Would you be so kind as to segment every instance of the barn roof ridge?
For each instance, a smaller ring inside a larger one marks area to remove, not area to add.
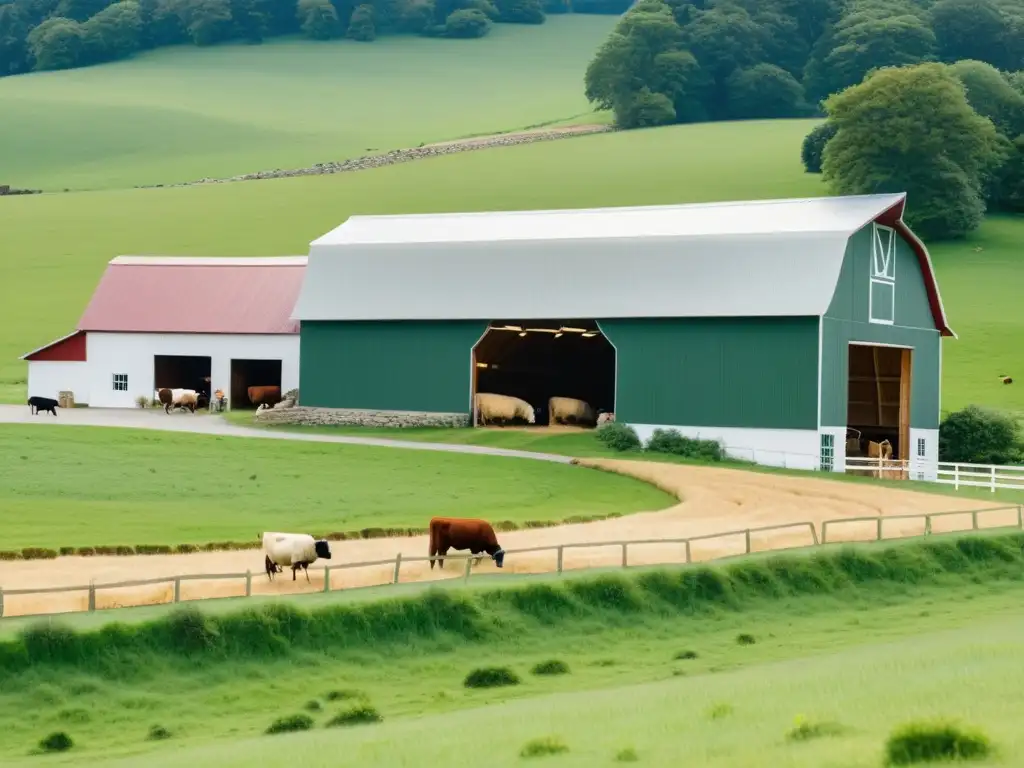
[[[260,257],[218,257],[196,256],[130,255],[120,255],[108,261],[108,265],[123,266],[183,266],[187,267],[218,266],[243,267],[248,266],[264,267],[271,266],[305,266],[308,261],[308,255]]]

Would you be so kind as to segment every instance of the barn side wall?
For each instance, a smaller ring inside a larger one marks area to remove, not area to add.
[[[917,257],[908,243],[897,235],[893,325],[887,325],[869,322],[869,300],[872,251],[872,229],[870,225],[851,237],[830,308],[822,320],[822,345],[821,418],[822,430],[836,435],[836,465],[840,467],[845,456],[843,441],[847,419],[849,345],[854,342],[891,345],[912,348],[911,393],[911,440],[916,456],[918,439],[924,439],[925,458],[937,458],[937,443],[940,412],[941,339],[929,306],[924,280]]]
[[[617,350],[616,420],[631,423],[644,438],[657,427],[673,427],[688,435],[721,441],[731,455],[760,463],[810,467],[816,463],[817,447],[818,317],[779,317],[767,318],[605,319],[599,325]]]
[[[373,411],[455,414],[469,414],[471,410],[471,349],[488,328],[486,321],[373,322],[309,321],[301,323],[301,404],[306,407]]]

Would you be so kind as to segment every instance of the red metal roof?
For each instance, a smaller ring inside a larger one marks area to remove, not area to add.
[[[296,334],[300,326],[290,318],[300,290],[307,257],[236,258],[118,257],[110,262],[78,325],[80,331],[234,334]]]
[[[76,331],[24,355],[21,359],[29,361],[86,362],[86,334],[81,331]]]

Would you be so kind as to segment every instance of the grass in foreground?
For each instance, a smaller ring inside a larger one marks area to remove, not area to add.
[[[6,78],[0,85],[0,135],[2,183],[52,190],[104,188],[187,181],[280,168],[293,168],[475,134],[502,132],[570,118],[589,111],[581,79],[591,57],[616,21],[610,16],[550,17],[542,27],[497,25],[487,39],[475,41],[396,37],[380,39],[369,46],[350,41],[271,40],[259,46],[225,45],[196,50],[192,45],[147,52],[131,60],[77,70]]]
[[[3,542],[4,548],[189,543],[217,540],[255,541],[260,530],[339,531],[369,527],[425,527],[431,515],[484,516],[497,520],[561,519],[574,515],[659,509],[672,504],[676,499],[640,481],[578,467],[528,460],[367,447],[163,433],[128,429],[51,426],[43,431],[30,425],[1,425],[0,430],[0,504],[3,508]]]
[[[53,629],[29,633],[21,642],[0,644],[0,755],[12,765],[49,732],[64,731],[75,740],[67,759],[79,764],[120,757],[153,765],[250,765],[254,758],[297,761],[309,766],[368,765],[477,764],[480,755],[456,748],[459,733],[486,733],[488,764],[511,767],[528,741],[550,738],[570,747],[571,765],[599,765],[630,749],[651,765],[669,764],[682,743],[696,764],[731,767],[765,765],[821,766],[842,750],[848,766],[877,766],[886,737],[906,720],[969,717],[1008,755],[1022,754],[1016,691],[1024,680],[1017,656],[1024,619],[1021,607],[1024,535],[839,550],[808,558],[785,556],[709,569],[665,570],[477,593],[441,594],[305,613],[284,606],[212,618],[193,611],[135,628],[114,625],[82,636]],[[508,665],[524,679],[513,688],[466,689],[461,682],[473,668]],[[314,722],[312,733],[296,737],[259,737],[276,720],[305,711]],[[796,720],[839,724],[826,738],[787,739]],[[384,721],[353,728],[325,728],[340,712],[374,713]],[[521,674],[552,657],[569,661],[573,675],[552,677]],[[146,738],[155,723],[175,736],[167,743]],[[738,645],[734,639],[746,631],[757,635],[757,645]],[[674,660],[682,647],[697,651],[697,659]],[[728,709],[728,716],[709,721],[708,712]]]

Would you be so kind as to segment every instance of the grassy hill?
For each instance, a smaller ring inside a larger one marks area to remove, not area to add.
[[[589,111],[582,85],[586,65],[617,19],[607,16],[552,17],[542,26],[497,25],[485,41],[447,40],[405,37],[382,38],[370,46],[355,42],[270,41],[260,46],[230,45],[197,49],[191,46],[153,51],[132,60],[84,69],[0,79],[0,183],[43,189],[96,189],[221,177],[274,168],[291,168],[473,134],[504,131],[572,117]]]
[[[308,242],[355,213],[379,213],[577,207],[821,195],[827,193],[819,178],[802,172],[798,145],[814,121],[774,121],[681,126],[631,133],[597,135],[531,145],[472,152],[366,171],[328,176],[156,190],[120,190],[11,198],[0,201],[0,230],[5,234],[4,280],[0,282],[0,401],[20,402],[24,395],[25,368],[17,356],[72,329],[108,260],[117,254],[264,255],[305,253]],[[1024,314],[1015,310],[1015,288],[1024,278],[1018,243],[1024,242],[1024,219],[991,217],[969,241],[938,246],[933,253],[951,322],[961,338],[945,342],[943,406],[950,409],[977,402],[1024,413],[1024,387],[999,384],[998,373],[1021,376],[1019,339],[1024,335]]]

